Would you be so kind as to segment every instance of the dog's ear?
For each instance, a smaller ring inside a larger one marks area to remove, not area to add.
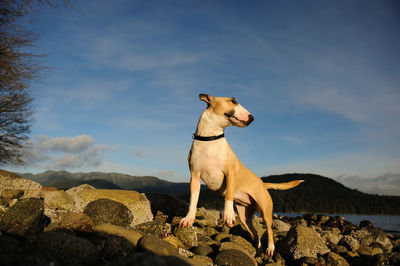
[[[199,98],[201,101],[205,101],[207,104],[211,104],[210,103],[214,98],[213,96],[206,94],[199,94]]]

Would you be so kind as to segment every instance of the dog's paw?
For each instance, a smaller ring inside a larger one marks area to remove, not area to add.
[[[228,227],[232,227],[235,223],[235,213],[232,211],[224,211],[223,218],[224,216],[224,223],[228,225]]]
[[[268,247],[266,251],[266,254],[270,257],[272,257],[274,253],[275,247],[276,246],[272,243],[270,243],[269,242]]]
[[[179,222],[179,226],[180,228],[191,227],[193,224],[195,220],[195,218],[193,217],[186,217],[180,220],[182,221]]]

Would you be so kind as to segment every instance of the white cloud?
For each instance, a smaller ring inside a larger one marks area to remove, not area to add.
[[[362,178],[358,176],[340,176],[334,179],[348,187],[356,189],[368,193],[399,196],[400,194],[400,173],[395,174],[391,173],[389,173],[373,178]]]
[[[93,168],[99,167],[107,156],[107,153],[113,150],[110,146],[104,144],[94,145],[95,139],[88,135],[83,135],[72,137],[52,137],[41,135],[33,139],[30,150],[24,158],[28,165],[41,169],[54,169],[59,170],[70,169]]]

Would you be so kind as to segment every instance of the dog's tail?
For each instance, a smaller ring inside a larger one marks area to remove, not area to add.
[[[303,180],[293,180],[293,181],[282,183],[264,183],[265,188],[270,189],[281,190],[285,190],[290,189],[297,186],[301,183],[305,181]]]

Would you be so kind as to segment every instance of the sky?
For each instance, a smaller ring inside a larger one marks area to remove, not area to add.
[[[25,158],[27,166],[8,169],[15,171],[36,173],[51,170],[116,172],[134,175],[150,175],[174,182],[188,182],[190,178],[187,157],[199,116],[206,106],[197,96],[202,93],[218,96],[235,97],[256,119],[248,128],[227,128],[224,134],[239,159],[258,176],[289,173],[314,173],[335,179],[350,187],[369,193],[400,195],[400,5],[398,1],[341,0],[337,1],[191,1],[114,0],[72,1],[74,8],[42,6],[38,12],[31,15],[29,28],[40,36],[33,51],[47,56],[43,60],[48,67],[39,83],[32,84],[35,114],[31,137],[32,153]]]

